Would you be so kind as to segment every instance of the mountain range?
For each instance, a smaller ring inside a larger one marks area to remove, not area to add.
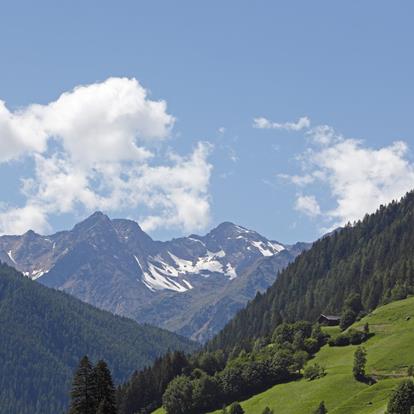
[[[68,230],[45,236],[29,231],[22,235],[0,236],[0,260],[14,267],[28,277],[50,287],[65,291],[88,303],[116,314],[161,327],[202,342],[212,337],[258,292],[264,292],[274,281],[278,272],[289,264],[300,253],[311,245],[304,243],[286,245],[266,238],[254,231],[228,222],[224,222],[204,236],[192,235],[167,241],[154,241],[135,221],[124,219],[111,219],[99,211]]]

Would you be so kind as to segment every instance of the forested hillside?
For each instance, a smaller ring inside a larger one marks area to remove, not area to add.
[[[189,351],[195,349],[195,345],[188,340],[163,330],[145,325],[140,325],[129,319],[116,316],[88,305],[66,294],[43,286],[24,277],[12,268],[1,263],[0,268],[0,401],[1,413],[14,414],[62,414],[67,404],[73,372],[81,357],[86,354],[95,362],[99,359],[106,359],[116,382],[124,381],[135,369],[142,368],[169,350],[175,349]]]
[[[381,206],[376,213],[367,216],[360,222],[350,225],[314,243],[311,249],[303,253],[279,275],[275,283],[262,295],[260,294],[227,325],[209,344],[210,349],[224,349],[231,350],[234,346],[249,342],[253,338],[269,335],[281,321],[289,321],[302,320],[315,321],[321,312],[340,314],[346,300],[352,292],[360,294],[363,310],[368,311],[391,300],[404,298],[414,290],[414,193],[410,192],[399,202],[393,202],[387,206]]]

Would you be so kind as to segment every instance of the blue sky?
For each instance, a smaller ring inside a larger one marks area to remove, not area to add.
[[[112,217],[130,217],[140,221],[155,238],[167,238],[193,232],[201,233],[226,219],[256,230],[269,237],[285,242],[314,239],[334,226],[356,219],[414,187],[413,131],[414,61],[412,50],[414,4],[410,1],[389,2],[269,1],[150,1],[3,2],[0,18],[0,99],[5,103],[0,109],[0,233],[21,232],[30,227],[46,232],[67,228],[96,209],[104,210]]]

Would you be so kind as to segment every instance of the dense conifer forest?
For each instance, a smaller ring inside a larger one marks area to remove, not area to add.
[[[66,410],[73,373],[81,357],[87,353],[93,363],[104,358],[112,372],[116,383],[126,380],[135,369],[143,368],[170,349],[194,350],[196,346],[192,342],[163,330],[148,326],[142,326],[129,319],[116,316],[88,305],[66,294],[45,287],[24,277],[13,269],[3,264],[0,268],[0,363],[2,374],[0,378],[0,401],[1,413],[14,414],[60,414]]]
[[[208,345],[209,349],[222,349],[230,351],[236,346],[248,346],[252,339],[270,335],[278,324],[284,321],[293,321],[303,319],[314,322],[321,313],[340,314],[344,311],[343,319],[350,316],[350,324],[355,316],[345,303],[355,293],[359,298],[363,312],[370,311],[379,305],[394,300],[403,298],[414,291],[414,231],[414,192],[410,192],[399,202],[393,202],[387,206],[381,206],[376,213],[367,216],[361,221],[338,230],[314,243],[311,249],[303,253],[279,275],[275,283],[263,294],[258,294]]]

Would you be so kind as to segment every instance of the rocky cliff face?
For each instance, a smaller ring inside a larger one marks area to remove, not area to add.
[[[112,220],[98,211],[71,230],[48,236],[42,236],[30,231],[21,236],[0,236],[0,260],[12,265],[27,276],[48,286],[63,290],[89,303],[117,314],[131,317],[140,322],[146,322],[171,330],[200,341],[206,340],[223,327],[225,323],[259,291],[263,291],[273,283],[279,270],[284,267],[309,245],[303,244],[289,246],[267,239],[256,232],[228,222],[223,223],[204,236],[193,235],[164,242],[154,241],[134,221],[121,219]]]

